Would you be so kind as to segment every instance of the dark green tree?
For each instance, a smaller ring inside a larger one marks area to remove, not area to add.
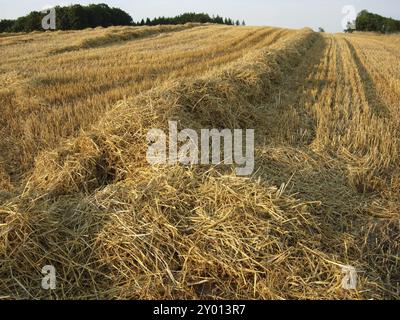
[[[14,31],[12,29],[15,23],[15,20],[11,20],[5,19],[4,20],[0,20],[0,33],[3,32],[10,32]]]
[[[355,21],[351,22],[353,21],[348,21],[347,26],[347,28],[343,31],[346,33],[353,33],[355,29]]]
[[[118,8],[111,8],[106,4],[97,4],[88,6],[74,5],[61,7],[61,6],[55,7],[56,13],[56,28],[62,30],[93,28],[100,26],[106,27],[120,25],[132,25],[132,19],[129,14]],[[27,15],[14,20],[6,20],[0,24],[0,32],[10,31],[15,32],[28,32],[36,30],[42,30],[42,18],[48,14],[34,11]]]
[[[358,31],[368,31],[385,33],[400,32],[400,21],[389,18],[384,17],[377,14],[371,13],[366,10],[364,10],[359,13],[355,22],[357,32]]]
[[[93,4],[86,6],[78,5],[60,6],[55,7],[56,13],[56,29],[63,30],[76,30],[88,28],[116,26],[119,25],[164,25],[168,24],[172,25],[190,23],[211,23],[233,25],[240,25],[240,20],[235,21],[230,18],[223,18],[219,15],[215,16],[211,16],[205,13],[195,13],[191,12],[182,14],[175,17],[158,17],[151,20],[151,18],[143,19],[138,23],[133,22],[131,16],[122,10],[117,8],[111,8],[106,4]],[[0,32],[28,32],[36,30],[42,30],[42,19],[48,13],[36,12],[32,12],[28,15],[14,20],[4,20],[0,21]]]

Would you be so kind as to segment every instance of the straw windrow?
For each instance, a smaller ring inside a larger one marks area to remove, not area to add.
[[[279,111],[277,102],[272,103],[283,86],[295,85],[299,91],[306,90],[295,81],[312,62],[303,59],[326,49],[327,39],[305,28],[263,49],[252,52],[222,69],[212,71],[201,77],[167,82],[135,97],[120,101],[89,130],[64,142],[57,148],[39,155],[20,192],[3,203],[0,210],[0,260],[0,295],[13,298],[93,299],[97,298],[156,299],[347,299],[399,297],[395,283],[398,272],[398,224],[391,213],[388,219],[378,220],[363,214],[373,208],[367,200],[361,215],[363,195],[351,188],[351,180],[342,179],[345,170],[340,157],[330,157],[317,133],[313,145],[306,141],[311,138],[296,127],[304,125],[297,118],[311,119],[312,112],[301,113],[293,107],[282,118],[290,124],[285,127],[268,121]],[[146,132],[153,128],[167,129],[169,120],[177,120],[180,128],[254,128],[263,134],[269,125],[272,132],[257,137],[258,172],[252,178],[237,178],[230,166],[150,166],[146,161]],[[49,264],[57,267],[57,290],[46,292],[40,288],[41,268]],[[358,276],[360,290],[343,290],[342,285],[342,267],[350,265],[361,271]],[[276,134],[284,142],[280,147],[264,142]],[[292,136],[280,135],[293,127]],[[339,193],[333,195],[324,194],[328,190]],[[324,184],[316,179],[328,179]]]

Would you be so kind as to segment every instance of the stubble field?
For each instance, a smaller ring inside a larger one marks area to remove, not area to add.
[[[0,39],[0,297],[6,299],[100,299],[398,299],[400,295],[400,65],[400,37],[357,33],[350,35],[316,33],[308,29],[292,30],[264,27],[238,27],[190,24],[192,25],[126,28],[120,27],[79,31],[4,35]],[[153,128],[167,129],[169,120],[177,120],[180,128],[255,128],[255,171],[251,177],[237,177],[232,166],[150,166],[146,160],[146,133]],[[51,291],[41,289],[42,268],[51,264],[57,269],[57,288]],[[357,269],[357,289],[344,290],[342,270],[346,265]]]

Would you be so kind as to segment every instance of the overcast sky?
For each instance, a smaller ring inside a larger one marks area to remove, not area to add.
[[[38,11],[46,6],[57,5],[100,3],[106,3],[111,6],[118,7],[128,12],[136,21],[146,17],[165,16],[172,16],[189,11],[194,12],[203,12],[220,15],[246,21],[248,25],[264,25],[297,28],[308,26],[314,28],[323,27],[326,31],[333,32],[342,31],[343,20],[354,14],[350,6],[354,7],[356,12],[366,9],[382,15],[400,19],[400,0],[394,0],[266,0],[115,0],[107,1],[83,0],[79,1],[69,0],[0,0],[0,19],[13,19],[26,14],[34,10]]]

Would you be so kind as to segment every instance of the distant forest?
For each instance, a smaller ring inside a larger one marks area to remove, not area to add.
[[[362,10],[358,15],[355,22],[349,23],[348,28],[345,32],[360,31],[372,32],[389,33],[400,32],[400,21],[390,18],[384,17],[380,15],[368,12],[367,10]],[[355,29],[351,26],[355,24]]]
[[[218,16],[210,16],[204,13],[187,13],[174,17],[160,17],[152,19],[148,18],[137,22],[134,22],[131,16],[123,10],[116,8],[111,8],[106,4],[94,4],[86,6],[79,5],[63,6],[59,6],[55,7],[56,15],[56,30],[79,30],[88,28],[118,26],[135,26],[171,24],[169,25],[183,24],[191,22],[224,24],[229,25],[245,25],[245,22],[235,21],[229,18],[225,18]],[[0,32],[27,32],[43,30],[42,25],[42,20],[48,13],[33,11],[27,15],[14,20],[0,20]]]

